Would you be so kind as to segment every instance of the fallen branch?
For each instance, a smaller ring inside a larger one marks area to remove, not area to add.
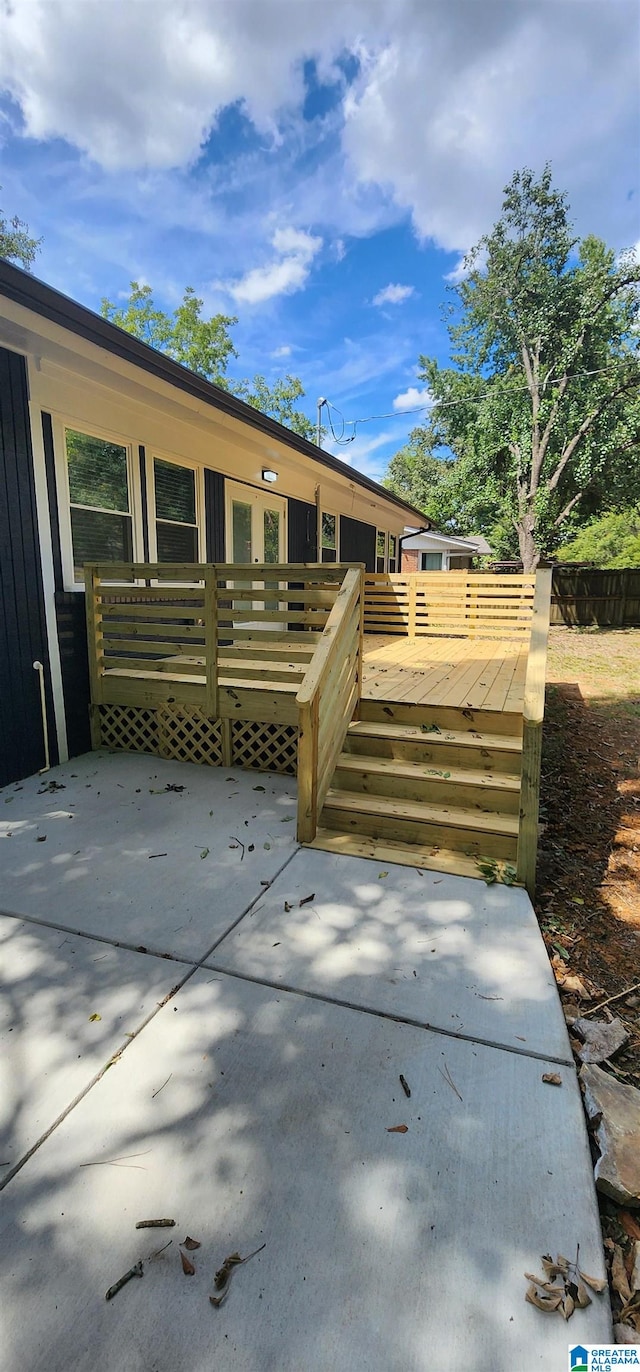
[[[597,1005],[590,1008],[582,1013],[583,1018],[595,1013],[607,1006],[627,996],[640,990],[640,982],[628,987],[621,992],[609,997]]]

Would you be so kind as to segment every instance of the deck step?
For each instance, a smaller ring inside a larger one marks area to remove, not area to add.
[[[504,711],[486,710],[475,707],[453,707],[438,705],[417,704],[405,701],[396,702],[370,699],[363,695],[360,704],[360,721],[419,727],[435,725],[442,731],[495,734],[501,737],[522,739],[522,711]]]
[[[477,769],[459,767],[455,765],[435,767],[423,762],[403,759],[369,756],[358,753],[343,752],[338,759],[332,784],[335,789],[367,793],[401,799],[432,803],[440,808],[449,805],[484,811],[502,811],[514,813],[519,809],[520,779],[516,774],[484,773]]]
[[[473,809],[432,804],[401,799],[397,800],[381,795],[373,796],[332,788],[326,794],[324,811],[337,810],[372,816],[385,816],[392,819],[414,821],[427,824],[438,824],[465,830],[472,830],[480,835],[491,834],[518,837],[518,816],[490,811],[478,811]]]
[[[377,840],[362,834],[341,834],[327,828],[319,828],[315,839],[307,846],[329,852],[369,859],[386,864],[397,864],[452,875],[485,879],[475,858],[454,849],[437,848],[394,841]],[[500,882],[502,864],[497,863],[497,878]],[[511,882],[512,873],[508,873]]]
[[[522,739],[516,736],[466,730],[424,728],[420,725],[403,724],[381,721],[358,720],[349,725],[349,735],[360,738],[387,738],[402,742],[416,742],[427,743],[433,746],[440,746],[450,743],[473,750],[492,749],[518,754],[522,752]]]
[[[519,737],[484,732],[422,727],[418,725],[384,723],[358,720],[350,725],[344,747],[345,751],[353,755],[420,762],[444,770],[455,768],[508,775],[519,777],[521,769],[522,741]]]

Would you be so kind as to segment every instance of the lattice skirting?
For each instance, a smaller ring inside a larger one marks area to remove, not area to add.
[[[231,720],[232,760],[234,765],[264,771],[273,771],[289,775],[297,775],[297,739],[298,731],[296,727],[277,724]]]
[[[102,705],[94,708],[94,723],[98,726],[100,746],[110,749],[147,752],[166,758],[217,766],[236,766],[293,775],[297,772],[297,727],[276,724],[234,720],[230,721],[210,720],[195,706],[164,706],[156,710],[116,705]]]

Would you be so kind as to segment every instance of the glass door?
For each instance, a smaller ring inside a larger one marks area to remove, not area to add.
[[[226,482],[227,504],[227,555],[230,562],[243,564],[252,563],[264,564],[285,562],[286,532],[286,500],[274,493],[255,489],[231,482]],[[277,609],[278,597],[275,593],[273,598],[257,600],[251,604],[256,609]],[[277,592],[278,582],[256,577],[255,586]]]

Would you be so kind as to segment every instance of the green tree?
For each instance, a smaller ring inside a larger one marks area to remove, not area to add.
[[[314,437],[314,425],[304,412],[295,408],[295,402],[305,396],[300,379],[289,375],[278,380],[270,388],[263,375],[256,375],[253,380],[236,380],[227,376],[229,361],[238,356],[229,332],[238,322],[236,317],[217,314],[208,319],[202,316],[203,302],[191,287],[186,287],[182,302],[172,315],[155,306],[152,287],[133,281],[127,303],[120,308],[106,298],[102,300],[101,311],[103,316],[156,349],[167,354],[186,367],[237,396],[298,434],[310,439]]]
[[[37,239],[30,236],[27,224],[16,216],[8,220],[0,209],[0,258],[19,263],[26,270],[30,270],[43,239]]]
[[[260,411],[271,416],[284,426],[311,441],[315,441],[316,431],[314,423],[302,410],[294,408],[296,400],[304,398],[305,392],[298,377],[288,374],[283,378],[278,380],[270,388],[263,375],[256,375],[252,381],[242,381],[233,385],[234,393]]]
[[[601,568],[640,567],[640,505],[625,510],[610,511],[586,524],[569,543],[563,545],[556,554],[559,561],[590,562]]]
[[[395,494],[437,521],[443,521],[447,501],[445,489],[454,464],[445,458],[439,458],[432,452],[437,438],[429,424],[412,429],[407,442],[392,458],[383,481],[384,485]]]
[[[421,379],[427,382],[435,401],[429,422],[433,448],[448,450],[456,460],[442,493],[458,507],[458,522],[469,531],[482,532],[503,556],[518,549],[526,570],[530,570],[569,533],[608,504],[630,503],[640,484],[640,355],[638,331],[640,264],[631,252],[618,259],[600,240],[589,236],[579,243],[571,231],[565,196],[553,188],[548,165],[538,181],[529,170],[516,173],[506,188],[501,218],[466,257],[466,277],[453,289],[454,301],[447,314],[454,366],[443,370],[433,358],[420,357]]]
[[[229,389],[226,373],[230,358],[238,356],[228,331],[238,322],[235,317],[217,314],[208,319],[202,317],[203,301],[197,297],[192,287],[186,287],[182,302],[171,315],[156,307],[151,286],[132,281],[128,302],[120,308],[106,298],[102,300],[101,311],[104,317],[154,348],[171,356],[174,360],[225,389]]]

